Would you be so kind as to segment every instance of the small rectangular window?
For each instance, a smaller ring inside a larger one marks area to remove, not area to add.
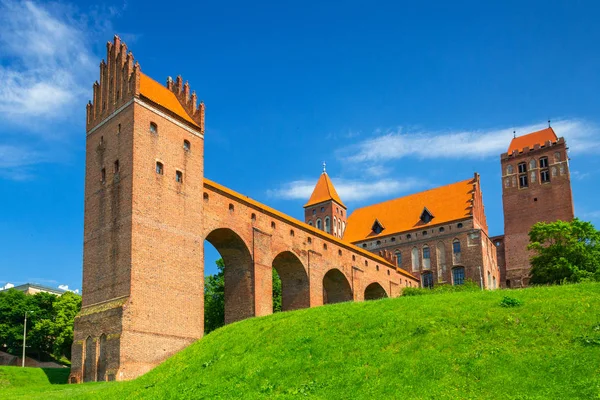
[[[455,241],[454,243],[453,241],[453,253],[456,254],[460,253],[461,252],[461,248],[460,243],[459,241]]]
[[[155,134],[157,134],[157,124],[153,122],[151,122],[150,125],[150,133]]]
[[[540,173],[542,183],[545,183],[550,182],[550,175],[549,170],[542,170]]]
[[[521,188],[525,188],[528,187],[528,182],[527,175],[523,175],[519,176],[519,185]]]
[[[121,132],[121,125],[119,122],[117,130],[117,134],[120,134]]]
[[[101,182],[104,183],[106,182],[106,172],[105,168],[102,168],[101,173]]]
[[[540,168],[547,168],[548,166],[548,158],[546,157],[542,158],[540,158]]]
[[[163,164],[159,162],[156,162],[156,173],[160,175],[163,175]]]
[[[521,173],[525,173],[527,170],[526,163],[521,163],[519,164],[518,165],[518,172]]]
[[[180,171],[176,171],[176,182],[181,183],[183,182],[183,173]]]
[[[116,160],[114,163],[114,174],[118,174],[119,172],[119,160]]]
[[[188,140],[184,140],[184,144],[183,146],[185,151],[190,151],[191,147],[191,145],[189,141]]]

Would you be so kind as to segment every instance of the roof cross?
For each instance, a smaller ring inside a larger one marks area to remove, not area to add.
[[[323,173],[326,173],[326,162],[323,162]]]

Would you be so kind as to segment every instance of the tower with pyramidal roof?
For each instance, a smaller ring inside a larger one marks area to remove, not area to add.
[[[325,169],[324,163],[323,171],[316,185],[308,202],[304,205],[305,215],[305,222],[336,237],[342,237],[346,227],[347,209],[341,200]]]

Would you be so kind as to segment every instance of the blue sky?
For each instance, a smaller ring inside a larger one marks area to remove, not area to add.
[[[80,289],[82,264],[85,107],[107,42],[116,32],[124,39],[145,72],[160,82],[180,74],[206,103],[205,176],[300,219],[303,215],[302,206],[319,176],[323,160],[343,200],[350,209],[470,177],[476,171],[481,174],[485,205],[491,235],[503,232],[499,154],[506,151],[514,129],[520,135],[546,126],[549,117],[559,136],[565,136],[569,144],[576,215],[600,226],[600,206],[597,201],[600,166],[600,49],[600,26],[597,22],[600,3],[593,1],[569,1],[427,2],[427,6],[409,2],[193,2],[184,6],[145,2],[63,3],[0,1],[0,284],[32,282]],[[213,271],[214,250],[207,251],[207,274]]]

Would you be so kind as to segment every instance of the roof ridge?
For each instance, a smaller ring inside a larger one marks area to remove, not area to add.
[[[467,182],[470,182],[474,180],[474,178],[470,178],[468,179],[462,180],[428,189],[418,192],[411,193],[403,196],[390,199],[368,205],[356,209],[352,212],[354,213],[357,211],[386,203],[412,196],[429,192],[442,189],[451,186]]]

